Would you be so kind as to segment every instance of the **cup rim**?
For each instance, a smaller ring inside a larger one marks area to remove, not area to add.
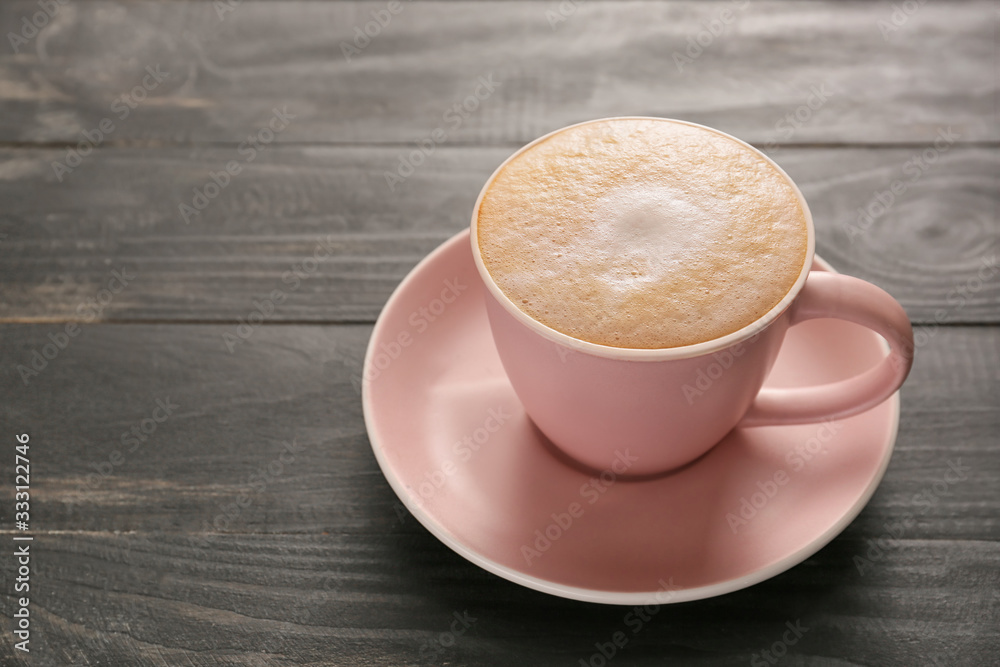
[[[494,171],[482,187],[472,212],[470,237],[474,261],[478,272],[489,292],[508,313],[531,330],[551,341],[575,351],[606,358],[634,361],[663,361],[695,357],[719,351],[758,335],[784,313],[801,291],[810,270],[815,252],[815,230],[811,212],[800,189],[784,170],[767,155],[743,140],[711,127],[683,120],[649,116],[619,116],[595,119],[569,125],[550,132],[524,145],[504,160]],[[487,191],[504,168],[519,155],[559,133],[583,125],[618,120],[646,120],[670,122],[707,130],[737,142],[756,153],[770,164],[791,185],[804,214],[807,230],[807,246],[803,265],[798,276],[783,298],[761,317],[744,327],[724,336],[688,345],[666,348],[623,348],[604,345],[578,339],[545,325],[518,308],[500,289],[484,264],[479,246],[477,229],[480,206]]]

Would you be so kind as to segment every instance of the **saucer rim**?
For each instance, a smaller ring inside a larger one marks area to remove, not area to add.
[[[372,450],[381,471],[398,498],[419,523],[444,544],[470,562],[495,575],[534,590],[578,601],[613,605],[672,604],[710,598],[744,589],[778,575],[803,562],[828,544],[854,521],[871,499],[887,470],[897,441],[900,418],[900,400],[898,390],[890,397],[892,426],[888,438],[888,447],[877,472],[857,501],[831,527],[799,549],[770,564],[745,575],[709,585],[675,589],[666,594],[664,589],[644,591],[618,591],[586,588],[555,583],[500,564],[484,556],[455,537],[419,504],[412,500],[410,492],[396,475],[386,456],[376,428],[370,379],[365,371],[372,367],[376,346],[390,312],[394,311],[407,287],[418,275],[457,245],[469,242],[470,230],[466,228],[443,242],[417,264],[396,287],[377,318],[365,354],[362,375],[362,404],[365,424]],[[827,261],[814,253],[814,267],[834,273],[838,273]],[[888,353],[888,344],[880,340],[882,349]]]

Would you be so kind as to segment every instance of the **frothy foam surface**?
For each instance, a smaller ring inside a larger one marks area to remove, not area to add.
[[[708,341],[736,331],[762,317],[790,291],[805,261],[808,235],[805,216],[790,182],[764,158],[738,142],[714,132],[667,120],[615,119],[580,125],[560,132],[511,159],[491,183],[481,202],[477,222],[479,247],[487,270],[505,295],[533,319],[573,337],[606,346],[647,349],[676,347]]]

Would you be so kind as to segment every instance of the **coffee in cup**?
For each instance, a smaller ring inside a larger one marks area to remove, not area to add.
[[[709,450],[735,427],[800,424],[845,418],[880,404],[899,388],[910,370],[913,348],[912,328],[902,306],[879,287],[850,276],[811,271],[816,235],[806,201],[789,177],[766,156],[745,143],[715,130],[683,121],[635,117],[596,120],[558,130],[520,149],[495,171],[482,190],[471,217],[472,258],[486,289],[485,306],[496,348],[509,381],[534,424],[562,451],[593,470],[608,470],[623,447],[634,457],[629,474],[660,473],[689,463]],[[790,328],[806,320],[836,318],[866,326],[887,340],[890,353],[867,371],[848,379],[813,387],[762,388]],[[686,389],[704,375],[712,381],[694,400]]]
[[[581,124],[556,132],[510,159],[485,189],[478,211],[478,243],[485,266],[501,290],[521,310],[544,325],[578,339],[605,346],[650,349],[679,347],[712,340],[732,333],[756,321],[780,302],[797,280],[807,256],[808,232],[805,214],[793,185],[767,158],[741,142],[709,128],[664,119],[619,118]]]

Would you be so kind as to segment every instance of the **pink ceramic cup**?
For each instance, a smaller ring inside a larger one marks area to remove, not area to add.
[[[712,448],[733,428],[818,422],[858,414],[886,400],[903,384],[912,363],[913,338],[911,325],[901,305],[882,289],[854,277],[811,270],[815,247],[813,218],[801,193],[784,171],[774,165],[793,187],[805,213],[808,230],[808,250],[803,267],[791,290],[775,307],[753,323],[729,335],[688,346],[659,349],[612,348],[574,338],[532,319],[503,294],[484,266],[478,243],[477,218],[483,195],[512,156],[487,180],[472,214],[471,235],[474,260],[487,289],[486,306],[495,344],[510,382],[533,422],[557,447],[576,460],[595,470],[611,470],[621,452],[628,450],[630,476],[664,472],[691,462]],[[816,318],[837,318],[867,326],[888,341],[890,353],[870,370],[841,382],[800,389],[761,389],[789,327]],[[549,134],[523,147],[514,156],[545,140]]]

